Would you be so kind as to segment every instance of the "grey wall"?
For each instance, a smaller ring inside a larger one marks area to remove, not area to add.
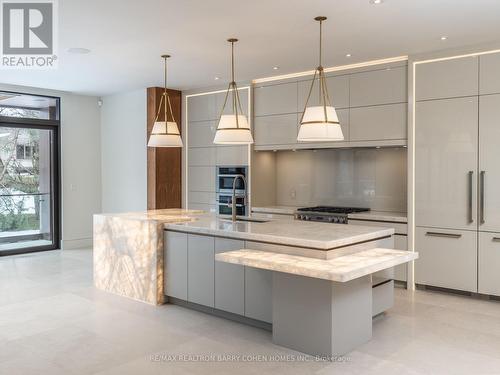
[[[147,210],[147,137],[146,132],[147,104],[146,89],[134,91],[107,96],[102,98],[103,102],[101,110],[102,176],[102,212],[119,212]]]
[[[335,149],[292,151],[282,151],[274,153],[276,160],[276,205],[296,206],[319,205],[343,205],[368,207],[373,210],[392,211],[406,211],[407,205],[407,154],[405,148],[365,148],[361,149]],[[261,198],[254,196],[254,207]]]

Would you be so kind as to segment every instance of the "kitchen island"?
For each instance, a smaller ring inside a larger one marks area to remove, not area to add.
[[[415,253],[392,251],[394,229],[276,219],[266,220],[244,219],[233,222],[228,218],[194,211],[174,210],[162,210],[150,212],[113,215],[95,215],[94,280],[98,288],[148,302],[158,304],[168,301],[250,324],[273,330],[274,342],[311,354],[328,356],[344,354],[371,337],[371,317],[392,306],[393,283],[389,276],[371,276],[380,271],[385,273],[395,265],[414,259]],[[136,283],[155,292],[143,300],[144,288],[137,288]],[[301,265],[288,272],[290,262]],[[251,263],[260,257],[263,262]],[[297,331],[294,327],[303,327]]]

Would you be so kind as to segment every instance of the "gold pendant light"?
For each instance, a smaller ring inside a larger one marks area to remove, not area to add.
[[[164,91],[161,97],[151,134],[148,143],[148,147],[183,147],[183,145],[178,126],[175,120],[170,100],[167,89],[167,60],[171,55],[163,55],[161,56],[164,60]],[[162,109],[164,113],[164,121],[158,121],[159,116]],[[168,115],[170,112],[170,122]]]
[[[324,71],[322,64],[322,22],[328,18],[319,16],[314,19],[319,22],[320,26],[319,57],[319,66],[316,68],[300,122],[300,128],[298,134],[297,140],[301,142],[316,142],[339,141],[344,140],[344,138],[337,114],[330,102]],[[318,105],[308,106],[312,91],[317,79],[319,83],[319,101]]]
[[[238,41],[238,39],[232,38],[227,40],[227,41],[231,43],[231,81],[229,84],[225,97],[224,104],[222,108],[216,133],[213,142],[215,144],[252,144],[254,141],[250,129],[249,123],[242,110],[236,82],[234,76],[234,43]],[[232,114],[223,114],[230,94],[231,92],[231,98]]]

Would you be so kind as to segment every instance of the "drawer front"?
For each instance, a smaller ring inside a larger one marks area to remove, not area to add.
[[[495,233],[479,232],[478,275],[478,292],[481,293],[491,295],[500,296],[500,233]]]
[[[453,289],[472,292],[477,292],[477,232],[473,231],[448,230],[424,227],[417,227],[415,237],[415,249],[419,254],[419,258],[415,262],[415,277],[416,283],[433,286]]]
[[[375,316],[393,307],[394,303],[394,283],[392,280],[390,281],[372,288],[372,316]]]
[[[407,224],[405,223],[398,223],[379,221],[372,221],[356,219],[349,219],[348,223],[354,225],[370,226],[377,227],[390,228],[394,228],[396,234],[407,234]]]
[[[188,268],[187,234],[174,232],[164,231],[164,260],[165,264],[164,291],[165,295],[185,300],[187,300]]]
[[[245,276],[245,271],[244,266],[215,261],[215,308],[244,316]],[[245,247],[244,241],[219,238],[215,238],[215,253],[220,253],[235,250],[239,250]]]
[[[214,307],[214,237],[195,235],[188,235],[188,301],[210,307]]]

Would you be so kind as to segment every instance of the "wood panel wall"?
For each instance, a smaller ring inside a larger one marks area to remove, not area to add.
[[[168,148],[162,147],[154,148],[148,147],[147,154],[147,209],[180,208],[182,199],[181,178],[182,148]],[[147,89],[147,139],[149,139],[161,97],[164,89],[159,87],[152,87]],[[168,90],[175,119],[181,132],[181,91],[173,90]],[[164,115],[162,110],[159,117],[160,122],[164,120]]]

